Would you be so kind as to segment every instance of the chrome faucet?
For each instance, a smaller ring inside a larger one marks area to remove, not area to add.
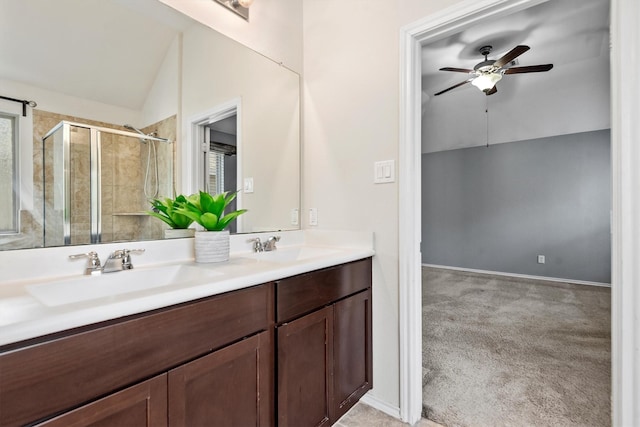
[[[277,249],[276,244],[280,240],[280,236],[271,236],[263,243],[263,247],[264,251],[272,251]]]
[[[249,239],[248,242],[253,242],[253,246],[252,248],[255,253],[262,252],[264,251],[263,245],[259,237],[257,238]]]
[[[133,269],[133,265],[131,261],[131,254],[140,254],[144,252],[144,249],[135,249],[131,250],[127,249],[123,249],[121,250],[117,250],[110,254],[103,267],[103,272],[106,273]]]
[[[98,275],[104,273],[108,273],[125,270],[134,269],[131,260],[131,254],[140,254],[144,252],[144,249],[134,249],[132,250],[126,249],[117,250],[110,254],[104,265],[101,264],[98,254],[94,251],[83,254],[70,255],[69,259],[89,258],[85,270],[85,275]]]
[[[101,264],[98,254],[94,251],[90,251],[90,252],[82,254],[70,255],[69,258],[72,259],[88,258],[88,259],[84,274],[87,275],[97,275],[101,274],[103,270]]]
[[[277,249],[276,244],[280,240],[280,236],[270,236],[266,241],[262,242],[259,237],[251,239],[247,242],[253,242],[253,251],[257,253],[257,252],[272,251]]]

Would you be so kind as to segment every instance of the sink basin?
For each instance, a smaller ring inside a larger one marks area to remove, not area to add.
[[[293,262],[318,258],[340,253],[340,250],[330,248],[312,247],[293,247],[289,248],[281,248],[268,252],[250,253],[252,254],[242,255],[242,257],[254,259],[259,261],[283,263]]]
[[[97,276],[82,276],[39,284],[25,286],[29,293],[43,304],[49,306],[57,306],[105,297],[114,296],[172,285],[177,285],[193,283],[204,283],[208,279],[223,274],[218,272],[187,265],[174,265],[156,268],[146,268],[104,274]]]

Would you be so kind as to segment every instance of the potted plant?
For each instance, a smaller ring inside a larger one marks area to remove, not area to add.
[[[225,192],[214,195],[200,191],[199,193],[188,196],[185,202],[180,204],[176,211],[191,219],[203,227],[204,231],[195,231],[195,250],[196,262],[221,262],[229,259],[229,231],[224,229],[236,218],[248,210],[242,209],[226,213],[224,211],[235,198],[238,192]]]
[[[145,212],[149,215],[157,218],[169,225],[170,229],[164,229],[165,238],[170,238],[193,237],[195,230],[188,227],[194,222],[190,217],[178,212],[178,208],[187,201],[185,195],[179,195],[174,199],[169,198],[159,199],[155,199],[149,200],[153,210]]]

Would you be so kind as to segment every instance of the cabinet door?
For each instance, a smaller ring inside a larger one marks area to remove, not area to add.
[[[37,426],[58,427],[79,427],[83,426],[100,427],[154,427],[167,425],[167,376],[164,374],[103,398],[42,423]]]
[[[221,349],[170,371],[168,375],[169,399],[168,410],[170,427],[186,426],[222,426],[226,427],[267,426],[272,424],[273,414],[272,410],[273,404],[272,392],[273,386],[272,372],[273,358],[271,340],[269,332],[263,332]]]
[[[355,404],[372,386],[371,309],[371,289],[337,302],[334,306],[334,351],[334,380],[332,410],[331,419],[335,422]]]
[[[333,316],[332,307],[327,307],[288,323],[277,328],[278,366],[278,423],[279,427],[297,426],[322,426],[330,424],[330,391],[332,387],[332,343],[331,336]]]

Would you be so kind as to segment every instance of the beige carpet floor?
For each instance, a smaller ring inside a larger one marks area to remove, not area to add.
[[[610,288],[520,279],[423,267],[423,416],[448,427],[521,426],[610,426]]]

